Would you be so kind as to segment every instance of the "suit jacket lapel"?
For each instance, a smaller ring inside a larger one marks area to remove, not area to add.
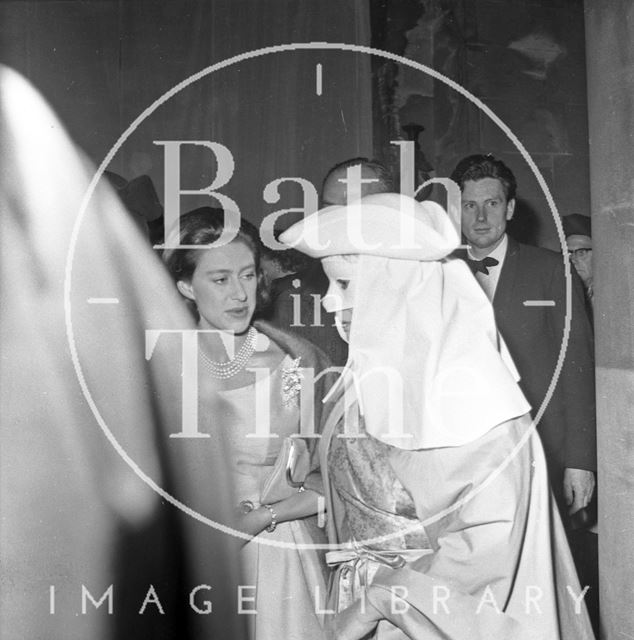
[[[506,302],[511,298],[515,287],[515,281],[518,268],[520,247],[518,242],[509,236],[506,254],[501,270],[500,275],[492,303],[497,312],[501,310],[502,313],[507,306]]]

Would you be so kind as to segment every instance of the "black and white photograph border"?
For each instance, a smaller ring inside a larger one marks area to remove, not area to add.
[[[231,481],[232,443],[224,437],[212,452],[206,430],[191,426],[191,379],[197,380],[197,366],[187,369],[188,336],[198,333],[159,258],[170,246],[169,232],[185,211],[212,206],[235,212],[255,227],[269,252],[282,248],[280,234],[324,206],[321,194],[329,168],[345,159],[374,159],[392,170],[396,192],[444,206],[465,252],[471,250],[449,176],[462,157],[479,153],[510,166],[518,181],[515,211],[507,215],[510,238],[559,254],[565,283],[560,299],[522,301],[527,310],[565,306],[563,330],[538,402],[531,398],[533,424],[489,476],[447,507],[391,534],[371,533],[357,541],[361,548],[413,534],[459,511],[497,478],[538,429],[565,366],[585,367],[568,349],[574,305],[578,251],[567,244],[566,216],[592,221],[592,282],[587,301],[594,338],[597,462],[595,499],[565,524],[574,554],[589,555],[586,537],[598,545],[598,575],[586,602],[597,638],[617,639],[634,630],[632,606],[634,472],[632,450],[634,367],[632,280],[634,269],[634,192],[628,162],[634,135],[634,51],[628,35],[634,28],[634,8],[625,0],[604,3],[576,0],[405,0],[331,1],[167,0],[7,0],[0,5],[1,75],[2,335],[1,393],[2,461],[0,468],[1,637],[65,638],[266,638],[271,617],[254,615],[256,589],[244,575],[242,545],[254,535],[235,528],[236,490]],[[383,624],[395,624],[405,637],[423,627],[430,637],[461,637],[477,624],[467,617],[449,627],[395,623],[410,607],[407,584],[393,584],[386,604],[369,595],[334,617],[321,582],[309,589],[326,638],[382,637]],[[345,552],[343,542],[286,541],[262,535],[260,546]],[[474,620],[502,608],[490,586],[480,585],[473,612]],[[524,589],[525,615],[542,617],[543,584]],[[451,609],[451,588],[433,592],[433,616]],[[517,627],[486,620],[491,637],[522,637]],[[563,588],[573,614],[579,614],[583,592],[570,583]],[[347,189],[361,195],[366,175],[347,173]],[[262,503],[269,532],[276,529],[276,511]],[[320,497],[316,523],[326,530],[329,516]],[[578,637],[572,629],[559,620],[559,638]],[[292,376],[299,387],[303,370],[296,360]],[[256,505],[244,499],[245,516]]]

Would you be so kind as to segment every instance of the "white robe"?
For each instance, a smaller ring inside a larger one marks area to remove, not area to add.
[[[390,447],[389,463],[398,479],[412,497],[419,521],[413,528],[422,524],[432,550],[415,554],[397,569],[368,558],[350,564],[371,577],[363,598],[359,588],[357,601],[329,618],[330,637],[340,640],[357,640],[373,630],[372,638],[395,640],[399,638],[458,640],[494,639],[499,640],[581,640],[594,638],[584,603],[575,603],[581,591],[560,519],[550,492],[542,445],[527,415],[502,424],[471,443],[462,446],[410,451]],[[329,538],[331,543],[349,543],[336,532],[346,530],[346,494],[339,494],[332,482],[332,469],[326,467],[333,431],[342,415],[341,405],[333,411],[322,440],[322,473],[329,484],[327,495],[330,515]],[[363,557],[363,541],[355,541]],[[338,610],[337,602],[331,602],[332,610]]]

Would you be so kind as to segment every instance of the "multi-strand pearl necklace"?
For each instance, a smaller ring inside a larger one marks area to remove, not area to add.
[[[219,379],[227,379],[232,377],[243,369],[254,352],[256,343],[257,333],[254,327],[250,327],[248,331],[247,336],[243,344],[234,358],[226,362],[219,362],[213,361],[206,356],[204,352],[200,350],[201,358],[207,369],[212,376]]]

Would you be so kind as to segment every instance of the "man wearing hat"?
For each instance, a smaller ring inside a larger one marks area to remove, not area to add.
[[[590,217],[575,213],[563,217],[562,222],[570,259],[582,281],[585,289],[588,300],[592,305],[593,299],[592,249],[591,226],[591,221]]]
[[[597,492],[586,509],[580,510],[574,520],[575,531],[570,534],[570,544],[577,563],[578,572],[583,583],[591,585],[591,590],[586,598],[588,609],[596,632],[598,635],[599,606],[598,595],[598,551],[597,528]],[[593,317],[592,240],[591,235],[591,221],[590,217],[575,213],[562,217],[562,223],[570,259],[584,286],[586,297],[586,310],[592,323]]]
[[[115,190],[133,220],[144,236],[148,238],[152,245],[161,243],[164,239],[163,214],[163,207],[159,200],[151,177],[147,175],[141,175],[129,181],[114,172],[105,171],[103,175]]]

